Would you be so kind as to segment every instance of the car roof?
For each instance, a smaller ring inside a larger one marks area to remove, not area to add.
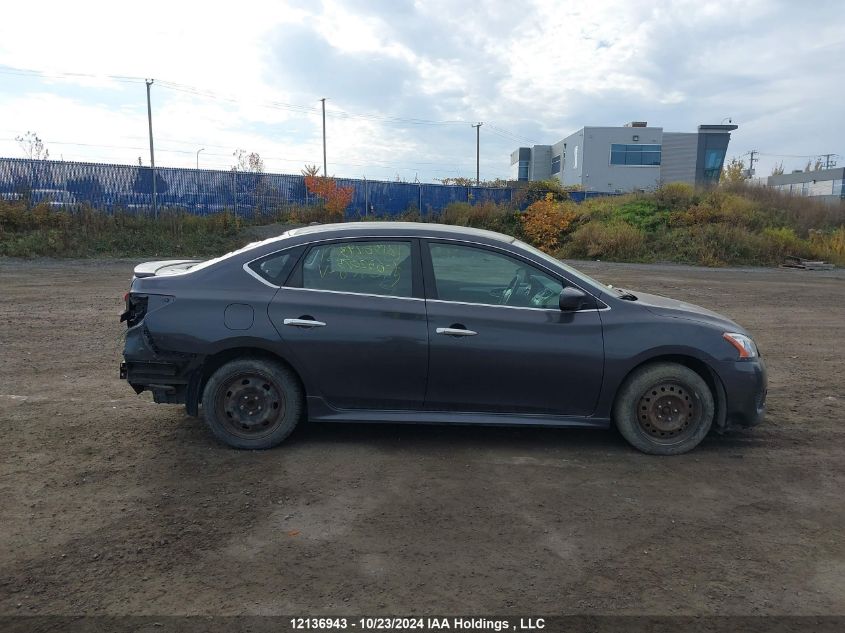
[[[431,236],[452,236],[456,235],[469,236],[508,243],[515,242],[514,237],[491,231],[469,227],[430,223],[386,221],[367,222],[365,221],[315,225],[288,230],[282,237],[296,237],[326,233],[350,234],[382,232],[386,234],[401,232],[406,232],[411,235],[420,237]]]

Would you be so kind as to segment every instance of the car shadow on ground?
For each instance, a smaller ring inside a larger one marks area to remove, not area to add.
[[[517,427],[474,425],[309,422],[300,424],[280,448],[289,447],[304,448],[310,446],[336,447],[340,445],[375,448],[381,450],[407,450],[413,448],[421,453],[460,449],[493,450],[512,449],[526,451],[551,449],[596,452],[638,452],[629,445],[615,428],[595,429],[536,427]],[[711,432],[692,453],[699,454],[728,451],[734,452],[771,445],[774,439],[770,433],[759,433],[754,428],[727,431],[722,434]],[[196,442],[211,445],[221,445],[215,441],[201,419],[185,417],[183,424],[197,427],[191,435]]]
[[[574,446],[596,449],[613,449],[626,446],[624,441],[615,430],[593,429],[572,429],[533,427],[513,427],[469,425],[402,424],[384,423],[321,423],[303,424],[289,440],[299,443],[341,444],[366,444],[381,448],[406,448],[413,446],[423,449],[456,448],[467,447],[489,449],[512,447],[523,449]]]

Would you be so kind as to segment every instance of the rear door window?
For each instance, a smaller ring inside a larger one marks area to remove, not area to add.
[[[336,242],[313,246],[304,259],[301,275],[301,287],[306,289],[401,297],[413,297],[413,282],[412,248],[410,241],[362,241]]]

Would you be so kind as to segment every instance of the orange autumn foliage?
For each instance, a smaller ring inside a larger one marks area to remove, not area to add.
[[[552,194],[547,194],[544,199],[532,203],[520,217],[523,227],[523,231],[532,243],[545,252],[552,253],[560,246],[560,237],[570,226],[577,216],[576,212],[570,208],[570,203],[554,201]]]
[[[326,210],[331,216],[339,220],[343,218],[346,209],[352,201],[354,191],[352,187],[342,187],[338,185],[334,178],[322,176],[305,175],[305,186],[310,193],[321,199]]]

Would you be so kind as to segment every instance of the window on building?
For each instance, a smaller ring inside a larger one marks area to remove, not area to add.
[[[557,155],[552,157],[551,168],[551,173],[555,174],[556,173],[560,173],[561,169],[561,156]]]
[[[529,160],[520,160],[518,164],[518,180],[523,181],[527,181],[529,177]]]
[[[658,144],[611,144],[610,164],[620,166],[659,166],[661,163],[662,147]]]
[[[726,153],[726,149],[711,148],[705,150],[704,163],[704,169],[703,176],[706,181],[716,182],[720,179]]]
[[[577,170],[578,166],[578,146],[576,145],[573,150],[573,169]]]

